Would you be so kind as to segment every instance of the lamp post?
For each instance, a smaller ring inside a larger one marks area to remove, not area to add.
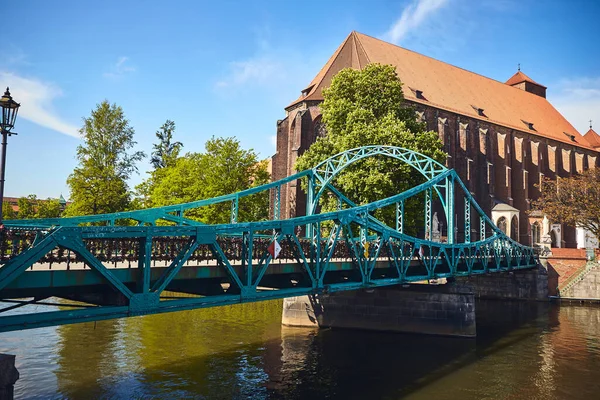
[[[3,203],[4,193],[5,171],[6,155],[7,137],[17,133],[11,132],[14,125],[20,104],[13,100],[7,87],[6,91],[0,99],[0,106],[2,110],[2,116],[0,128],[2,137],[1,147],[0,172],[0,227],[3,227]]]

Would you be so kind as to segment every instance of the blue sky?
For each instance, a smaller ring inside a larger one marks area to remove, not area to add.
[[[0,87],[10,86],[14,98],[22,104],[15,130],[20,134],[9,139],[5,195],[20,196],[34,193],[43,198],[69,194],[66,179],[76,165],[77,130],[96,104],[106,99],[121,106],[136,132],[137,147],[150,154],[155,132],[168,118],[177,122],[176,139],[184,143],[185,151],[200,151],[211,136],[237,136],[245,147],[253,147],[264,159],[274,153],[275,122],[285,116],[284,107],[296,98],[352,29],[388,41],[503,82],[510,77],[520,62],[523,72],[548,87],[548,98],[582,134],[587,131],[589,118],[600,128],[600,5],[595,1],[463,0],[353,1],[308,1],[291,3],[280,1],[215,2],[193,1],[23,1],[3,4],[3,19],[11,34],[0,39],[0,49],[4,59],[0,65]],[[141,182],[150,166],[148,160],[139,164],[140,174],[131,179],[131,186]]]

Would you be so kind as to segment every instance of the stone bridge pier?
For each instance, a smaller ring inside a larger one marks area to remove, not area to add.
[[[14,396],[14,385],[19,378],[19,373],[15,366],[15,355],[0,354],[0,400],[12,400]]]
[[[453,282],[438,285],[424,284],[401,285],[317,295],[293,297],[284,299],[282,319],[282,324],[287,326],[343,328],[440,335],[462,337],[476,337],[475,299],[480,299],[546,301],[548,297],[548,284],[546,270],[541,266],[531,270],[496,273],[460,278]]]

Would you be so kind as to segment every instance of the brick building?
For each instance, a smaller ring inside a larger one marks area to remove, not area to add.
[[[277,122],[277,151],[273,158],[273,179],[279,179],[294,173],[295,160],[324,132],[319,110],[323,89],[329,86],[333,76],[342,69],[348,67],[359,69],[370,63],[393,64],[401,80],[406,101],[416,109],[417,118],[426,122],[428,129],[438,132],[448,154],[447,166],[456,170],[485,212],[492,217],[493,221],[513,237],[526,244],[539,243],[544,236],[553,238],[552,247],[577,247],[577,234],[575,227],[561,226],[544,220],[542,215],[529,215],[531,201],[540,195],[535,186],[543,177],[568,176],[599,164],[600,138],[592,129],[583,137],[546,99],[546,87],[536,82],[520,71],[503,83],[353,31],[337,50],[309,85],[301,91],[301,96],[285,108],[286,118]],[[305,196],[298,183],[292,182],[282,189],[282,218],[305,214]]]
[[[18,215],[19,211],[19,207],[18,203],[20,198],[16,197],[5,197],[4,196],[3,201],[5,204],[9,204],[13,211]],[[67,202],[61,194],[59,198],[57,200],[59,201],[60,207],[60,211],[62,212],[65,210],[66,206],[70,204],[72,202]],[[37,199],[35,200],[39,203],[48,201],[50,199]],[[37,209],[35,206],[33,207]]]

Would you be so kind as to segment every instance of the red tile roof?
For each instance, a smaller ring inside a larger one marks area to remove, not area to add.
[[[293,102],[290,106],[306,100],[322,100],[322,90],[330,85],[332,77],[343,68],[350,67],[359,69],[369,63],[393,64],[405,87],[413,90],[403,90],[407,100],[446,110],[534,135],[550,138],[562,142],[589,149],[593,148],[573,126],[544,98],[509,85],[423,55],[357,32],[352,32],[337,50],[303,92],[302,96]],[[523,79],[536,83],[520,71],[507,82]],[[423,98],[417,98],[415,91],[421,91]],[[483,109],[483,116],[477,111]],[[530,130],[528,122],[533,124]]]
[[[546,87],[536,82],[519,70],[519,71],[506,81],[505,84],[508,85],[512,86],[522,82],[529,82],[542,87],[546,88]]]
[[[598,135],[591,127],[588,132],[584,135],[584,137],[591,146],[595,148],[599,148],[600,146],[600,135]]]

